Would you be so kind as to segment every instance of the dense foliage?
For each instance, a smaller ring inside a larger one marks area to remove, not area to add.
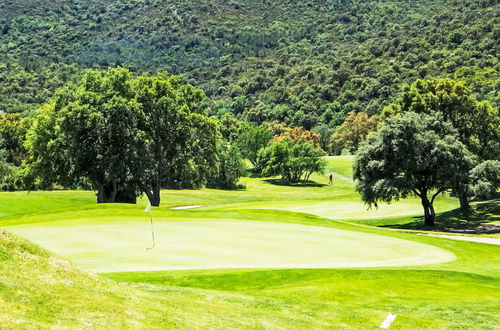
[[[3,141],[0,136],[0,188],[4,189],[5,180],[8,176],[10,171],[10,167],[6,160],[6,150],[4,146],[4,141]]]
[[[330,149],[336,153],[340,153],[343,149],[347,149],[353,154],[357,151],[359,144],[365,140],[369,134],[377,129],[378,121],[378,117],[376,116],[369,117],[366,113],[362,112],[357,113],[352,110],[341,125],[337,127],[334,133],[330,138]]]
[[[217,157],[217,168],[214,174],[208,179],[207,186],[213,188],[233,189],[238,188],[238,181],[245,173],[246,169],[245,164],[240,151],[236,146],[232,145],[226,141],[222,140],[217,143],[217,149],[216,153]]]
[[[212,113],[221,116],[229,112],[255,122],[279,120],[291,126],[301,126],[309,130],[321,124],[336,128],[350,110],[364,111],[371,115],[378,114],[382,108],[394,100],[402,83],[409,83],[418,78],[450,77],[467,82],[479,100],[489,99],[498,108],[499,64],[497,54],[500,35],[497,0],[424,0],[410,1],[396,0],[382,1],[350,0],[346,1],[286,0],[281,2],[242,0],[185,0],[169,2],[158,0],[99,0],[47,1],[9,0],[0,3],[0,111],[31,113],[59,87],[78,76],[83,68],[106,67],[122,65],[136,72],[148,71],[181,74],[184,80],[204,90],[211,101]]]
[[[282,182],[289,183],[307,182],[311,174],[315,172],[319,173],[323,173],[326,165],[321,149],[315,147],[310,143],[305,140],[292,140],[289,136],[279,141],[274,142],[267,147],[259,152],[259,162],[264,165],[262,172],[264,176],[281,176]]]
[[[424,211],[426,225],[434,226],[435,214],[433,203],[436,197],[444,191],[457,188],[457,183],[467,176],[474,165],[474,157],[461,142],[457,139],[458,133],[449,123],[444,122],[442,116],[436,114],[430,115],[408,112],[396,117],[389,118],[378,132],[371,135],[362,144],[356,156],[354,168],[354,175],[357,190],[367,204],[376,206],[380,202],[389,202],[412,195],[420,197]]]
[[[449,79],[439,79],[423,80],[419,79],[409,85],[403,85],[401,94],[397,101],[384,109],[383,113],[384,117],[403,112],[428,113],[440,113],[445,121],[449,122],[457,130],[460,141],[466,145],[468,149],[482,159],[500,159],[500,116],[497,108],[493,107],[489,101],[479,102],[473,95],[471,91],[464,83]]]
[[[254,168],[257,173],[262,170],[262,165],[259,161],[258,154],[260,150],[266,147],[272,138],[272,132],[264,126],[258,126],[254,124],[245,124],[241,129],[236,140],[238,145],[242,151],[244,156],[251,162]]]
[[[243,0],[183,0],[172,2],[157,0],[96,0],[48,1],[8,0],[0,3],[0,134],[6,149],[4,158],[10,169],[8,188],[30,187],[36,172],[38,187],[50,187],[56,183],[68,186],[104,186],[103,200],[111,199],[124,186],[146,193],[155,204],[159,203],[159,187],[199,187],[211,181],[213,185],[234,187],[239,169],[238,150],[253,163],[257,173],[282,176],[285,181],[307,180],[309,171],[321,171],[321,164],[313,160],[308,166],[288,161],[298,156],[314,159],[324,151],[338,153],[343,148],[355,153],[360,143],[377,127],[377,117],[383,110],[385,118],[400,112],[439,113],[457,130],[459,140],[482,161],[499,157],[500,133],[498,117],[500,70],[497,53],[500,35],[499,6],[496,0],[418,0],[414,1],[398,0],[285,0],[280,2]],[[468,197],[472,186],[467,177],[453,187],[460,197]],[[31,158],[27,159],[25,140],[36,108],[40,108],[29,139]],[[101,72],[118,66],[128,68],[115,70],[116,77],[105,82]],[[223,160],[236,167],[220,173]],[[282,152],[283,164],[269,160]],[[236,148],[229,153],[219,146],[225,143]]]
[[[470,182],[471,186],[470,189],[474,197],[485,200],[495,197],[497,193],[500,188],[500,161],[496,160],[489,160],[479,164],[471,171],[470,176]]]
[[[216,123],[203,115],[203,93],[189,85],[180,84],[178,77],[165,75],[133,77],[127,69],[119,68],[106,71],[89,70],[78,85],[59,90],[55,98],[40,109],[29,135],[29,171],[33,179],[38,179],[38,186],[50,188],[55,184],[68,186],[87,181],[97,192],[97,202],[134,201],[136,192],[145,192],[154,207],[160,204],[160,190],[173,178],[191,178],[184,173],[189,168],[199,180],[206,177],[215,164],[215,145],[218,135]]]
[[[392,104],[385,108],[382,115],[385,117],[403,112],[414,112],[420,114],[438,114],[455,128],[457,132],[457,138],[474,154],[481,160],[500,159],[500,119],[498,108],[494,108],[489,101],[478,102],[464,83],[449,79],[441,79],[423,80],[419,79],[410,85],[404,85],[401,94],[396,103]],[[462,210],[466,211],[469,207],[469,199],[471,195],[469,188],[469,177],[465,174],[456,183],[454,189],[459,198]]]

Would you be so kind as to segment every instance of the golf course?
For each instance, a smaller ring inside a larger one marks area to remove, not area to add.
[[[368,210],[354,190],[351,156],[328,157],[327,172],[333,174],[333,184],[329,185],[327,176],[313,175],[310,183],[287,186],[279,184],[271,178],[243,178],[239,181],[247,187],[243,190],[162,190],[162,207],[144,213],[148,200],[141,198],[137,204],[95,204],[95,193],[88,191],[13,192],[0,193],[0,324],[8,328],[166,328],[378,328],[390,312],[397,315],[391,329],[442,328],[495,329],[500,323],[498,309],[500,298],[500,246],[419,235],[421,231],[405,229],[404,224],[422,222],[420,200],[412,198]],[[451,212],[458,207],[457,199],[444,195],[435,202],[438,214]],[[491,209],[498,210],[498,201],[490,201]],[[494,222],[497,214],[489,214]]]

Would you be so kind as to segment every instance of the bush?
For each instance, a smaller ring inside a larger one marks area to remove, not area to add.
[[[493,198],[500,187],[500,161],[494,160],[488,160],[476,166],[470,173],[470,181],[471,179],[470,189],[474,197],[480,200],[485,200]]]

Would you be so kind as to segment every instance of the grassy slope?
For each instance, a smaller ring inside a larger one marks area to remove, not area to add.
[[[283,211],[250,209],[270,198],[279,204],[295,198],[295,205],[338,198],[352,199],[352,186],[346,181],[337,180],[333,186],[288,188],[247,178],[247,191],[234,192],[205,190],[197,191],[164,191],[166,205],[203,204],[205,208],[182,211],[163,209],[153,211],[159,216],[192,219],[203,217],[273,221],[321,226],[400,238],[439,247],[455,254],[456,260],[440,264],[385,268],[312,270],[222,270],[112,273],[105,276],[121,281],[132,282],[136,288],[104,280],[77,270],[29,243],[2,233],[0,247],[0,324],[16,328],[20,319],[21,325],[35,327],[63,326],[82,327],[199,327],[299,328],[335,326],[364,329],[377,327],[390,311],[399,315],[392,328],[417,328],[421,327],[444,328],[495,328],[500,322],[496,309],[500,295],[499,284],[500,247],[414,235],[403,232],[333,221],[310,215]],[[1,212],[0,227],[21,224],[42,228],[51,224],[70,227],[77,223],[97,224],[108,223],[123,216],[144,216],[141,206],[125,205],[95,205],[89,192],[30,193],[28,203],[24,193],[0,194]],[[331,161],[337,175],[349,176],[349,161]],[[445,204],[452,208],[456,201],[444,197]],[[326,182],[326,177],[316,177],[318,181]]]
[[[0,324],[2,328],[36,328],[55,327],[92,328],[96,326],[122,328],[133,328],[143,323],[147,313],[147,308],[159,309],[151,295],[100,277],[80,271],[66,261],[62,260],[33,244],[0,230]],[[158,317],[154,320],[159,324],[163,322],[168,327],[169,322]]]

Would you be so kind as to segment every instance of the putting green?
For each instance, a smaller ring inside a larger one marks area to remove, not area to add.
[[[151,243],[151,234],[148,222],[131,217],[126,217],[96,224],[74,223],[51,223],[40,226],[11,226],[9,230],[31,240],[72,261],[83,268],[97,272],[239,268],[332,268],[416,265],[446,262],[455,259],[454,255],[439,248],[411,241],[384,236],[316,226],[262,221],[208,219],[159,221],[154,224],[156,245],[153,250],[145,250]]]

